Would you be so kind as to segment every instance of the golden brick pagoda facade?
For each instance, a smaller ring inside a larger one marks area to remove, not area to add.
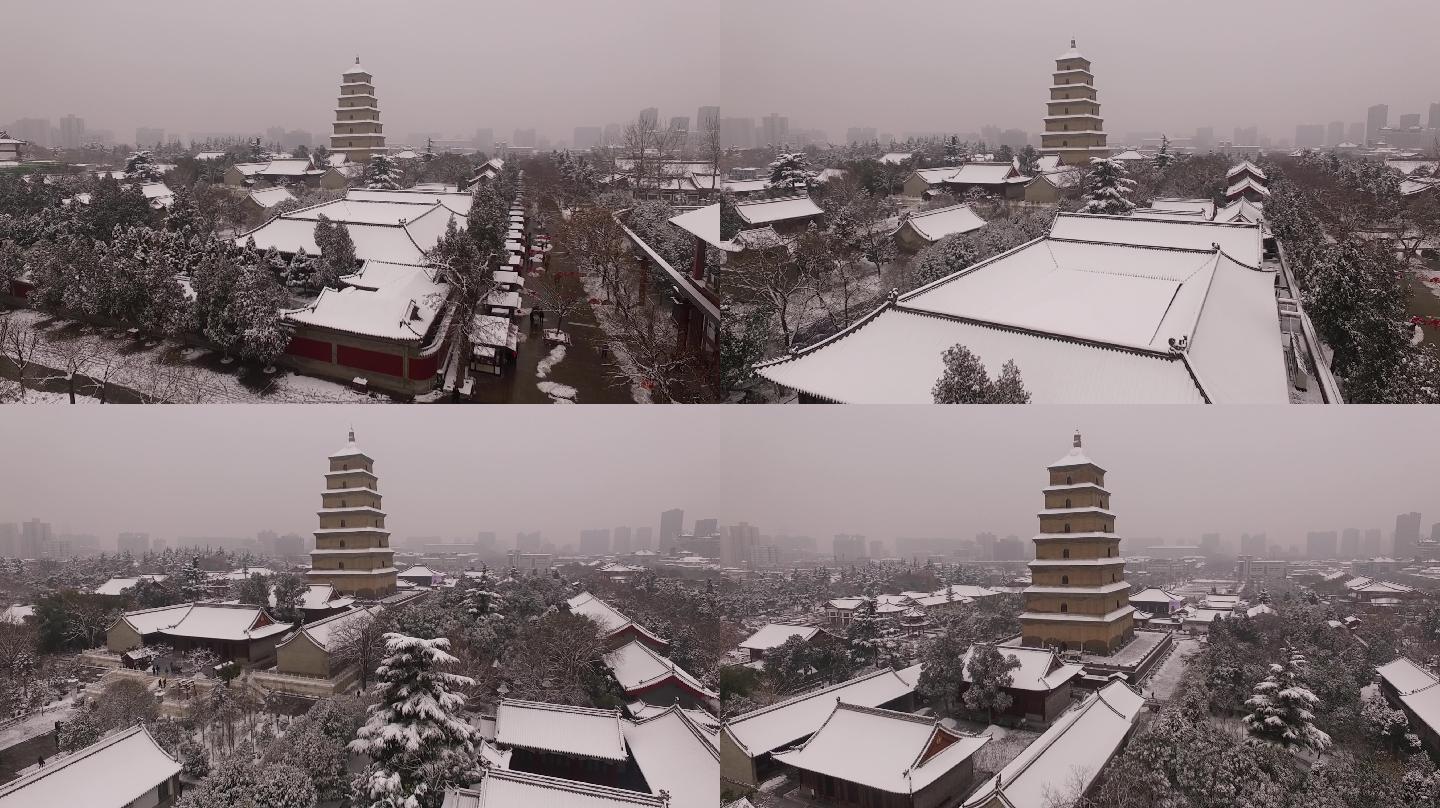
[[[1054,646],[1062,650],[1101,654],[1111,654],[1133,639],[1133,608],[1128,603],[1129,584],[1124,580],[1124,560],[1119,552],[1120,539],[1114,532],[1115,516],[1110,510],[1110,492],[1104,488],[1105,470],[1086,457],[1078,431],[1069,454],[1048,467],[1049,481],[1044,490],[1044,510],[1039,512],[1040,532],[1034,539],[1036,559],[1030,562],[1032,584],[1025,589],[1025,610],[1020,616],[1023,646]]]
[[[318,511],[319,529],[315,531],[315,549],[311,551],[311,568],[307,576],[311,584],[332,584],[337,592],[363,598],[384,598],[396,593],[396,574],[385,519],[372,459],[357,447],[352,429],[346,446],[330,456],[325,489],[322,494],[322,508]]]
[[[1090,158],[1105,158],[1110,154],[1100,112],[1090,61],[1081,55],[1072,38],[1070,50],[1057,57],[1044,131],[1041,135],[1041,154],[1057,155],[1063,165],[1089,165]]]
[[[385,140],[372,75],[360,66],[358,56],[355,65],[343,74],[336,108],[330,147],[332,153],[345,155],[350,163],[365,165],[374,155],[385,153]]]

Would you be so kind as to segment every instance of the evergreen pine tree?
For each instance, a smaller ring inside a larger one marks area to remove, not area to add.
[[[1088,213],[1117,215],[1127,213],[1135,208],[1135,203],[1129,199],[1136,183],[1127,176],[1127,170],[1121,161],[1107,158],[1092,158],[1089,176],[1086,181],[1083,212]]]
[[[1155,167],[1159,170],[1163,171],[1170,165],[1174,158],[1169,149],[1169,143],[1168,136],[1162,135],[1162,139],[1160,147],[1154,159]]]
[[[992,644],[978,642],[972,648],[966,671],[969,686],[963,696],[964,703],[970,710],[984,710],[987,714],[987,723],[993,723],[994,713],[1003,712],[1011,706],[1013,699],[1006,690],[1013,682],[1013,670],[1021,667],[1018,658],[1013,655],[1006,656]]]
[[[1298,651],[1288,651],[1285,664],[1271,664],[1269,676],[1254,687],[1253,695],[1244,703],[1253,711],[1242,718],[1251,738],[1255,742],[1288,750],[1311,749],[1318,752],[1331,745],[1330,736],[1313,725],[1314,710],[1321,702],[1308,687],[1304,677],[1306,665],[1306,658]]]
[[[477,778],[476,732],[461,716],[466,698],[454,689],[473,684],[473,680],[441,669],[458,661],[448,652],[449,640],[442,638],[426,640],[391,632],[385,635],[387,654],[376,673],[375,693],[379,702],[371,707],[369,718],[349,748],[370,757],[370,764],[354,783],[354,797],[357,808],[439,808],[447,786],[468,784]]]
[[[391,158],[384,154],[375,154],[365,169],[364,180],[366,188],[377,190],[396,190],[400,188],[399,179],[401,173]]]

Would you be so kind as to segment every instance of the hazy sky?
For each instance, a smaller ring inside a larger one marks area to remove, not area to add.
[[[1426,0],[1221,0],[1192,4],[1131,0],[1024,3],[935,0],[544,0],[504,3],[463,0],[313,0],[305,3],[253,0],[237,5],[158,0],[136,5],[105,0],[5,2],[0,68],[0,126],[21,117],[74,114],[128,142],[137,126],[159,126],[171,131],[261,130],[273,124],[328,134],[339,76],[357,54],[375,76],[383,120],[393,140],[424,130],[467,135],[489,126],[501,140],[522,124],[568,141],[574,126],[629,121],[642,106],[659,106],[663,120],[717,102],[726,116],[789,115],[792,126],[821,127],[837,142],[848,126],[865,125],[892,132],[977,130],[985,123],[1039,131],[1054,59],[1074,36],[1092,61],[1108,132],[1160,129],[1184,135],[1205,124],[1227,138],[1235,125],[1257,124],[1277,138],[1290,139],[1298,122],[1362,121],[1368,104],[1387,102],[1394,122],[1402,112],[1424,112],[1439,98],[1432,49],[1420,33],[1440,29],[1440,4]]]
[[[511,546],[517,530],[539,530],[558,545],[574,541],[583,527],[658,526],[660,510],[684,507],[688,526],[696,517],[719,517],[717,470],[720,435],[691,427],[689,407],[415,407],[209,406],[195,407],[85,407],[85,414],[67,407],[0,407],[0,446],[4,447],[6,478],[0,485],[0,523],[38,518],[52,522],[57,532],[92,533],[109,543],[119,531],[140,531],[164,538],[253,536],[261,529],[306,533],[315,529],[328,456],[346,444],[346,430],[353,421],[359,446],[374,458],[388,526],[398,541],[410,536],[474,537],[479,530],[496,530],[502,547]]]
[[[1120,536],[1195,540],[1203,532],[1218,531],[1233,543],[1242,532],[1267,532],[1273,544],[1303,543],[1306,530],[1379,527],[1389,539],[1397,512],[1420,511],[1425,534],[1440,517],[1440,488],[1435,485],[1434,458],[1440,455],[1440,409],[1419,407],[1364,408],[1358,407],[836,407],[741,408],[728,416],[724,467],[728,518],[748,520],[766,534],[785,532],[815,536],[824,550],[835,533],[861,533],[879,539],[908,536],[973,538],[978,531],[1033,537],[1048,465],[1068,453],[1074,429],[1081,428],[1088,455],[1106,470]]]
[[[1120,536],[1192,540],[1216,530],[1232,541],[1242,532],[1266,531],[1277,544],[1302,543],[1306,530],[1380,527],[1388,538],[1397,512],[1421,511],[1425,533],[1440,514],[1433,460],[1440,452],[1440,408],[1410,407],[575,407],[111,407],[0,407],[0,436],[8,478],[0,483],[0,522],[41,517],[63,532],[90,532],[111,540],[118,531],[147,531],[158,536],[249,536],[261,529],[304,532],[314,529],[327,455],[342,446],[352,420],[361,446],[373,455],[395,536],[466,536],[493,529],[507,545],[517,530],[539,529],[558,544],[574,541],[581,527],[656,526],[660,509],[683,506],[688,528],[698,516],[756,524],[765,535],[787,532],[816,536],[825,548],[834,533],[853,532],[884,540],[900,536],[1033,535],[1048,464],[1064,455],[1078,426],[1090,456],[1106,468]]]

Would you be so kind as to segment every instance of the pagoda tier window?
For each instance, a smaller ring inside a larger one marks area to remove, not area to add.
[[[1070,550],[1065,548],[1062,552],[1062,558],[1066,559],[1070,558]]]
[[[345,541],[346,540],[342,539],[339,542],[339,547],[342,549],[346,548],[345,547]]]
[[[1067,474],[1066,479],[1066,484],[1068,485],[1073,484],[1073,480],[1071,476]]]
[[[340,527],[342,528],[346,527],[346,523],[344,519],[343,519],[341,520],[340,521]]]
[[[344,568],[344,562],[343,561],[339,562],[337,568],[343,570]]]
[[[1068,613],[1068,603],[1061,603],[1060,608],[1060,613]]]
[[[1068,497],[1065,501],[1065,508],[1071,508],[1072,506],[1071,500]]]
[[[1067,585],[1070,583],[1068,575],[1064,576],[1062,576],[1062,585]]]
[[[1071,527],[1070,523],[1065,523],[1063,527],[1063,533],[1071,533]]]

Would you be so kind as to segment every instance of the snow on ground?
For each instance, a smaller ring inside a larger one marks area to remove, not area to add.
[[[109,366],[109,383],[168,401],[194,403],[387,403],[391,399],[371,396],[338,383],[285,371],[266,378],[258,387],[241,382],[239,364],[230,364],[221,372],[205,365],[215,358],[213,352],[168,341],[141,350],[130,337],[110,338],[104,335],[107,330],[83,326],[35,310],[21,309],[9,314],[13,321],[40,335],[41,341],[34,362],[52,369],[67,366],[66,354],[80,336],[101,336],[92,342],[94,351],[80,366],[81,375],[102,377]],[[249,368],[252,377],[260,374],[257,369]]]
[[[59,701],[51,704],[19,721],[0,727],[0,751],[37,736],[43,735],[55,729],[55,722],[67,720],[75,708],[74,695],[70,695]]]
[[[68,393],[60,393],[30,389],[25,389],[23,400],[21,396],[22,389],[18,382],[7,379],[0,378],[0,402],[14,404],[62,404],[67,405],[71,403]],[[99,404],[99,399],[82,395],[77,392],[75,404]]]
[[[566,385],[549,381],[541,381],[536,385],[540,390],[552,399],[553,403],[562,404],[572,404],[576,403],[575,399],[578,395],[576,388]]]
[[[1175,643],[1168,655],[1141,684],[1141,690],[1147,698],[1166,701],[1173,695],[1188,665],[1189,658],[1200,650],[1199,640],[1192,638],[1179,638]]]
[[[537,366],[537,378],[543,379],[547,378],[552,368],[566,357],[566,346],[563,344],[557,344],[544,359],[540,360]]]

